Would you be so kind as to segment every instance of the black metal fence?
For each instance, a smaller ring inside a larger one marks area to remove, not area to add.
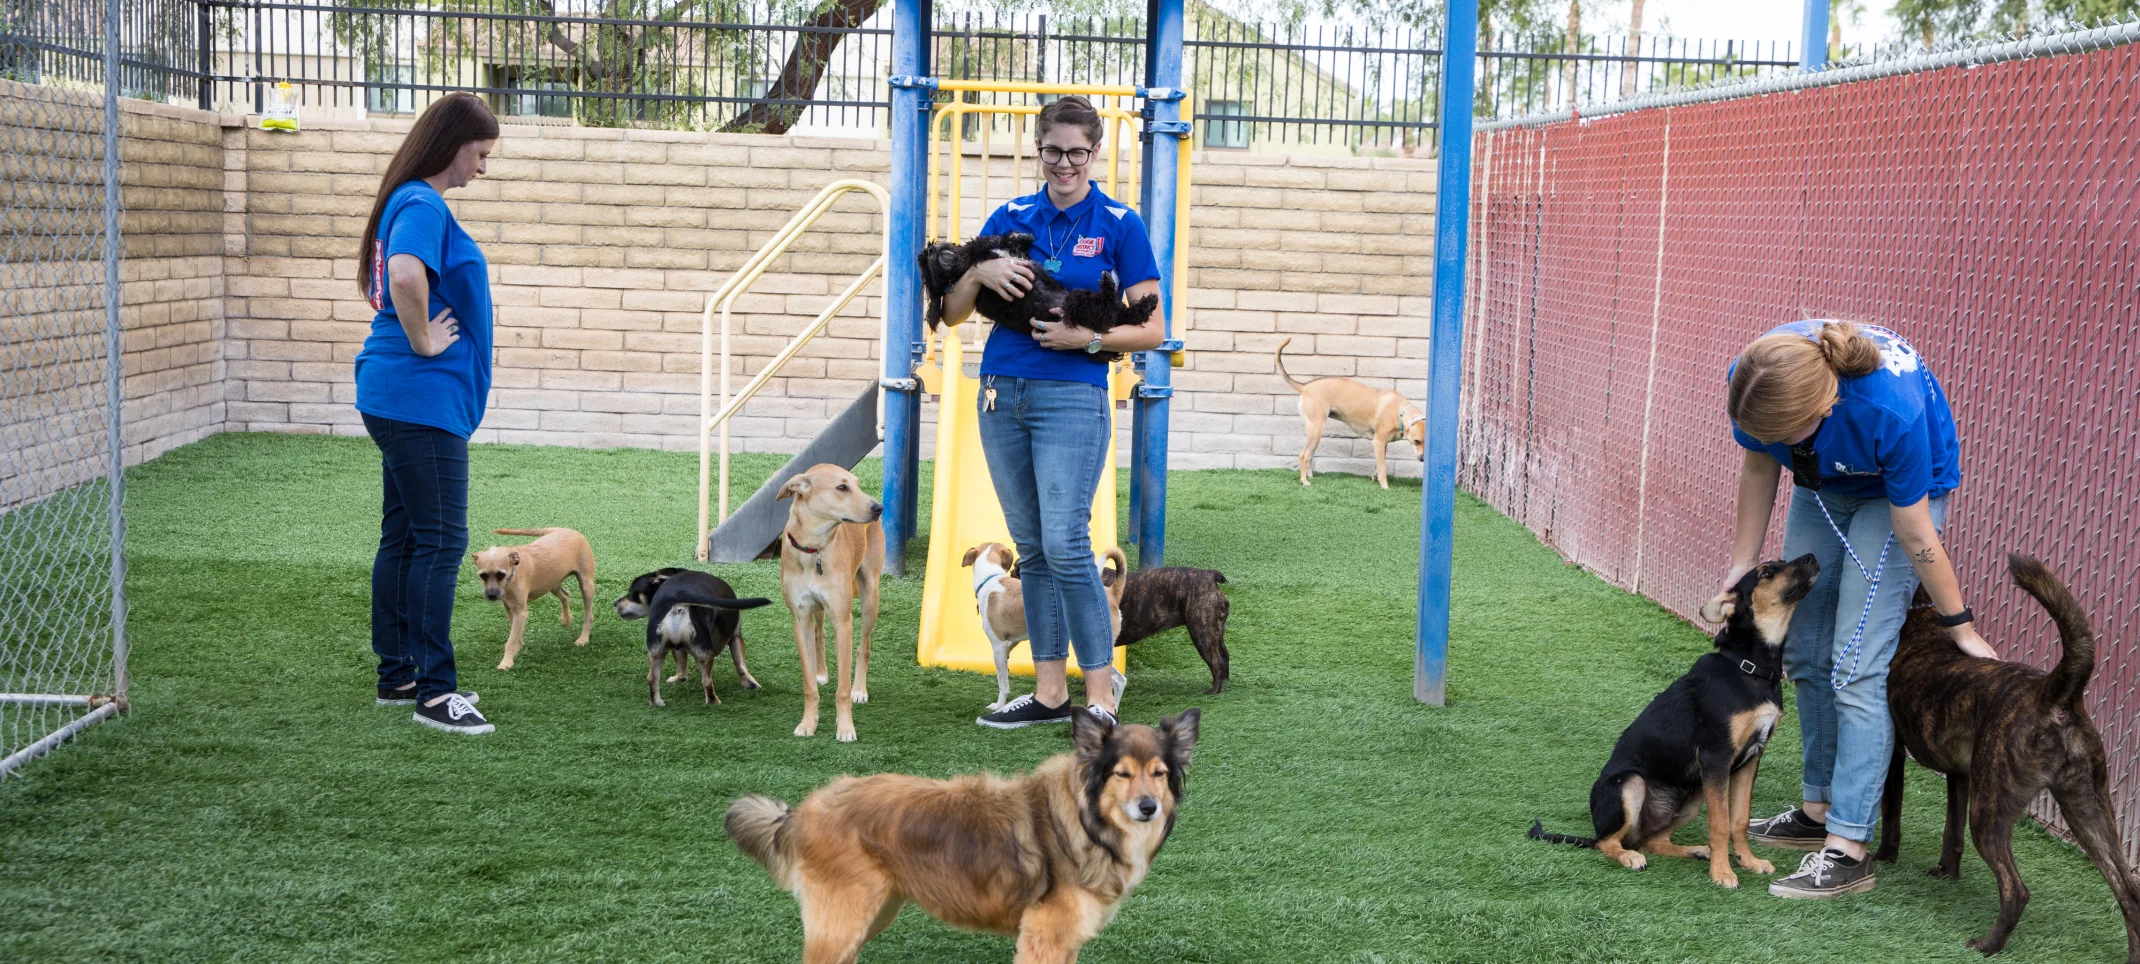
[[[780,0],[781,5],[705,3],[666,7],[651,0],[119,0],[124,4],[125,88],[132,95],[236,112],[258,112],[282,82],[305,111],[409,113],[445,91],[475,91],[516,121],[775,132],[876,133],[886,125],[890,48],[889,7],[878,0]],[[1312,144],[1364,149],[1418,147],[1435,126],[1440,49],[1434,33],[1401,26],[1251,24],[1202,8],[1191,14],[1185,56],[1199,145],[1209,148]],[[1633,45],[1624,37],[1551,34],[1500,38],[1479,55],[1478,115],[1506,117],[1546,108],[1608,100],[1642,90],[1785,70],[1796,64],[1792,45],[1652,37]],[[943,11],[936,15],[931,70],[940,77],[1132,85],[1143,80],[1145,29],[1141,19]],[[92,72],[102,0],[0,0],[0,76],[60,84]],[[969,99],[1013,101],[1008,95],[968,95]]]

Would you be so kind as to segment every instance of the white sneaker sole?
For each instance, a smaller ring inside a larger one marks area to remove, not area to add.
[[[473,726],[463,726],[441,723],[418,714],[412,714],[412,719],[421,724],[440,731],[468,735],[477,735],[488,734],[494,731],[494,725],[487,722]]]
[[[1010,722],[992,721],[985,718],[977,718],[975,722],[981,726],[1003,730],[1015,729],[1038,725],[1063,724],[1071,722],[1071,717],[1066,715],[1059,718]]]

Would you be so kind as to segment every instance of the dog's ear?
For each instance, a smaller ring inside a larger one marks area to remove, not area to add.
[[[666,567],[656,571],[654,575],[658,576],[664,579],[686,571],[683,567]]]
[[[1089,766],[1099,759],[1105,751],[1114,728],[1112,723],[1090,712],[1074,710],[1072,714],[1073,728],[1073,742],[1078,762],[1082,765]]]
[[[509,552],[509,559],[511,563],[517,566],[521,563],[521,555],[516,551]]]
[[[480,568],[480,552],[471,552],[470,555],[471,564]]]
[[[1185,769],[1189,764],[1192,750],[1200,735],[1200,709],[1194,707],[1184,710],[1180,715],[1163,718],[1160,728],[1167,741],[1169,764],[1176,770]]]
[[[971,567],[977,559],[981,550],[980,546],[975,546],[967,551],[964,555],[961,563],[962,567]]]
[[[776,493],[776,501],[803,496],[811,489],[811,483],[806,475],[798,474],[784,483]]]
[[[1703,621],[1713,624],[1721,624],[1727,622],[1737,609],[1736,593],[1727,590],[1704,603],[1699,613]]]

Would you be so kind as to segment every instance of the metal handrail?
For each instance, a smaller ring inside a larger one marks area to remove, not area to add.
[[[707,560],[713,483],[711,435],[719,429],[719,522],[728,515],[730,450],[728,421],[839,314],[870,282],[884,273],[890,241],[890,195],[883,186],[859,179],[841,179],[826,186],[710,296],[701,319],[701,403],[698,535],[694,551],[697,561]],[[730,339],[732,306],[769,267],[842,196],[859,190],[877,200],[884,233],[880,255],[733,397],[730,390],[731,360]],[[713,317],[717,309],[720,314],[720,409],[713,409]],[[880,316],[880,346],[889,340],[888,315]],[[883,384],[879,384],[878,437],[883,433]]]

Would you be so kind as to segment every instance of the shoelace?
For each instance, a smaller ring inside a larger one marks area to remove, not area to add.
[[[447,698],[445,705],[449,718],[456,721],[465,716],[476,713],[475,708],[457,693]]]
[[[1013,700],[998,712],[1005,713],[1012,712],[1021,709],[1034,702],[1037,697],[1033,694],[1026,694]]]
[[[1811,883],[1816,887],[1825,885],[1827,879],[1837,867],[1835,860],[1825,849],[1807,855],[1802,861],[1797,876],[1808,876]]]

